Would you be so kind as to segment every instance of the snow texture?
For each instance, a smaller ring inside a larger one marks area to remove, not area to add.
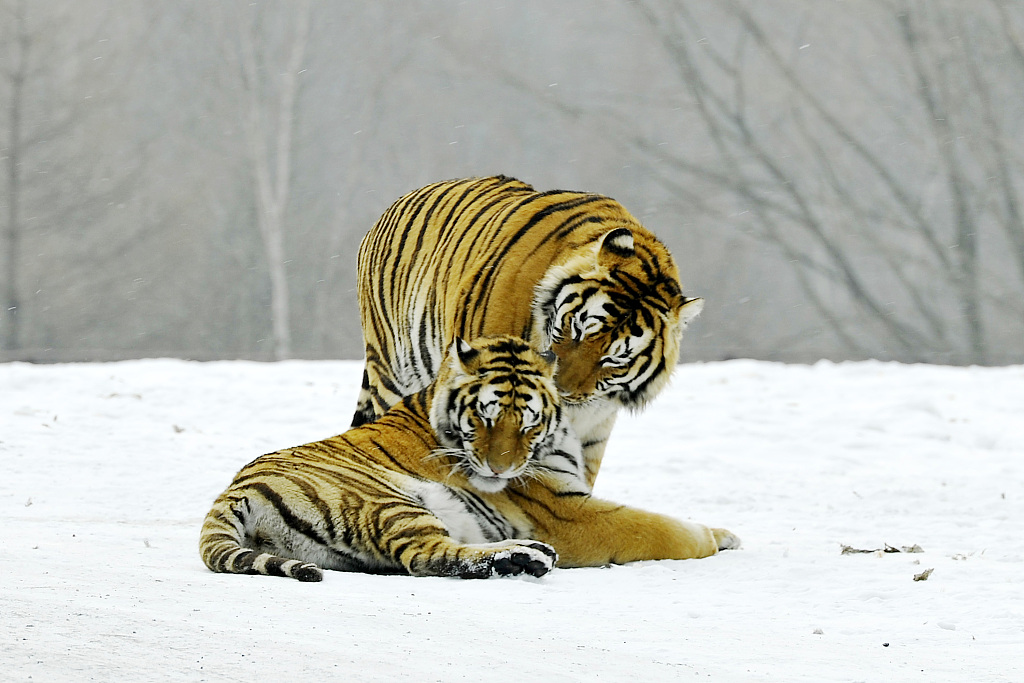
[[[595,490],[602,497],[729,529],[743,538],[743,548],[707,559],[555,571],[542,578],[498,578],[480,581],[327,573],[322,583],[305,584],[283,578],[212,574],[198,559],[197,538],[203,515],[240,467],[261,453],[331,435],[348,426],[362,370],[358,362],[209,363],[151,360],[106,364],[0,367],[0,681],[222,681],[255,680],[422,681],[1022,681],[1024,668],[1024,367],[955,368],[870,362],[795,366],[743,361],[680,366],[669,389],[642,415],[620,417]],[[870,549],[920,545],[922,553],[841,553],[842,548]]]

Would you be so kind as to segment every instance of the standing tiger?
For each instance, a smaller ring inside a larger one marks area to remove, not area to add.
[[[200,536],[200,553],[207,567],[218,572],[287,576],[303,581],[321,581],[322,569],[478,578],[508,574],[544,575],[554,566],[591,566],[647,559],[682,559],[704,557],[739,544],[733,534],[592,498],[585,483],[580,443],[564,422],[554,381],[556,360],[552,352],[539,353],[517,338],[496,337],[468,343],[456,338],[432,385],[403,399],[377,421],[324,440],[264,455],[245,466],[207,514]]]
[[[639,409],[665,386],[677,361],[682,330],[700,311],[704,301],[682,296],[676,265],[664,245],[614,200],[600,195],[563,191],[538,192],[516,179],[501,176],[440,182],[412,192],[393,203],[362,241],[358,258],[358,290],[367,364],[353,426],[373,421],[404,396],[422,389],[436,377],[451,339],[503,334],[519,336],[538,348],[552,350],[559,359],[556,381],[570,423],[583,444],[587,484],[593,486],[619,408]]]

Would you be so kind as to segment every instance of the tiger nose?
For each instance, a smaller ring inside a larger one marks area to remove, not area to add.
[[[493,463],[488,463],[488,466],[491,471],[493,475],[497,476],[502,474],[506,472],[511,469],[511,462],[503,463],[495,463],[491,462]]]

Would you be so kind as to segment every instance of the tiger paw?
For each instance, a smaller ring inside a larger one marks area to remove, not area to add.
[[[712,528],[711,530],[716,541],[718,550],[724,550],[737,549],[741,547],[741,542],[738,536],[725,529],[717,528]]]
[[[542,576],[550,571],[554,566],[557,560],[557,553],[550,545],[537,541],[524,540],[522,541],[513,541],[514,545],[496,552],[491,556],[491,569],[492,575],[506,576],[524,573],[536,577]]]

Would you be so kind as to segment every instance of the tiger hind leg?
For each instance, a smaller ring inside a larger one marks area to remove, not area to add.
[[[367,370],[364,368],[361,387],[357,402],[357,406],[352,420],[351,427],[357,427],[375,421],[377,416],[374,411]]]
[[[319,582],[323,580],[323,570],[315,564],[292,559],[288,559],[268,553],[259,553],[247,548],[239,548],[225,558],[225,566],[230,567],[229,572],[243,574],[258,574],[270,576],[279,576],[296,579],[301,582]]]
[[[222,498],[215,502],[205,521],[200,534],[199,549],[202,560],[210,570],[220,573],[255,574],[292,578],[302,582],[318,582],[323,580],[323,570],[314,563],[281,557],[268,552],[259,552],[243,545],[242,519],[248,511],[248,501]]]
[[[377,362],[371,362],[368,357],[364,369],[356,410],[354,414],[351,426],[356,427],[365,424],[374,422],[408,393],[414,393],[416,389],[405,391]]]
[[[256,574],[292,578],[302,582],[318,582],[323,580],[323,570],[314,563],[281,557],[270,553],[260,552],[242,546],[233,535],[221,532],[209,532],[205,524],[200,542],[200,552],[203,560],[209,569],[217,573]]]

